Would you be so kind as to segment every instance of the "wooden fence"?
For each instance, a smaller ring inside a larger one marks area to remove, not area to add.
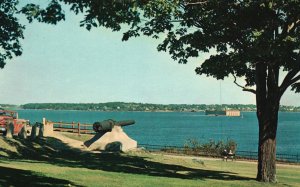
[[[88,124],[77,122],[78,123],[72,122],[54,122],[45,120],[45,124],[48,125],[53,126],[53,131],[69,132],[73,133],[77,133],[78,135],[83,134],[93,134],[95,133],[93,129],[93,125],[92,124]]]

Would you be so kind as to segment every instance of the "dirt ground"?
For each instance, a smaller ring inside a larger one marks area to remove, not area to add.
[[[80,149],[78,150],[85,151],[90,151],[84,144],[84,142],[70,138],[69,138],[58,132],[54,132],[51,134],[51,138],[52,137],[56,138],[60,140],[64,143],[73,148]]]

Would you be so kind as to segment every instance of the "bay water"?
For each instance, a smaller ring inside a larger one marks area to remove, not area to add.
[[[202,112],[110,112],[88,111],[73,111],[39,110],[18,110],[19,114],[19,118],[29,119],[31,123],[40,122],[44,116],[47,120],[56,122],[60,121],[67,122],[93,123],[97,121],[102,121],[108,119],[113,119],[117,121],[122,120],[127,120],[132,119],[136,121],[136,124],[129,126],[123,128],[126,133],[140,144],[145,144],[167,146],[183,146],[188,139],[195,139],[203,143],[213,140],[217,141],[221,140],[225,141],[231,139],[238,143],[238,151],[257,151],[258,139],[258,124],[255,112],[242,112],[242,117],[211,116],[207,116]],[[300,113],[279,112],[279,121],[277,135],[277,153],[284,154],[300,154]]]

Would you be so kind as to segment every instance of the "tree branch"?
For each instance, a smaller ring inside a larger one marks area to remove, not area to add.
[[[207,0],[197,0],[192,2],[191,0],[187,0],[189,1],[184,1],[184,5],[186,6],[191,5],[200,5],[205,4],[209,1]],[[114,0],[115,2],[125,4],[135,2],[134,0]],[[143,2],[146,3],[147,3],[151,0],[147,0],[145,1]]]
[[[185,6],[194,5],[200,5],[205,4],[209,1],[204,0],[206,1],[191,2],[185,2]]]
[[[287,33],[291,33],[290,32],[295,30],[297,26],[299,26],[300,21],[298,18],[298,20],[294,22],[290,25],[288,25],[287,32]]]
[[[290,84],[293,84],[300,80],[300,75],[297,76],[293,79],[291,81],[292,83]]]
[[[300,79],[300,75],[299,74],[296,78],[295,76],[299,73],[300,69],[300,67],[299,67],[295,69],[294,69],[289,72],[288,73],[285,77],[280,87],[279,86],[280,92],[280,96],[282,96],[286,90],[290,85],[294,83]]]
[[[294,22],[290,23],[289,22],[290,19],[288,17],[288,20],[283,26],[280,38],[283,39],[288,36],[289,33],[294,32],[296,28],[300,25],[300,19],[295,20]]]
[[[234,78],[234,85],[235,83],[238,87],[242,88],[243,91],[252,92],[250,93],[256,94],[256,90],[248,88],[246,88],[246,87],[239,84],[237,82],[236,76],[233,74],[232,74]]]

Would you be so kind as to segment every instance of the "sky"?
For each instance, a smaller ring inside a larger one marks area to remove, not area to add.
[[[37,23],[29,24],[22,19],[22,23],[26,25],[25,38],[22,42],[23,50],[22,56],[9,61],[4,69],[0,69],[0,103],[13,104],[38,103],[98,103],[119,101],[124,102],[131,102],[165,104],[255,104],[255,97],[253,93],[244,92],[234,84],[232,78],[219,81],[209,77],[196,75],[195,70],[210,54],[203,54],[196,59],[192,59],[186,64],[179,64],[171,58],[168,53],[156,51],[159,40],[145,37],[133,38],[126,42],[121,42],[122,32],[112,32],[107,29],[99,28],[88,31],[84,28],[79,27],[80,17],[67,12],[66,21],[53,25]],[[300,106],[300,96],[291,92],[287,92],[282,99],[281,104]]]

